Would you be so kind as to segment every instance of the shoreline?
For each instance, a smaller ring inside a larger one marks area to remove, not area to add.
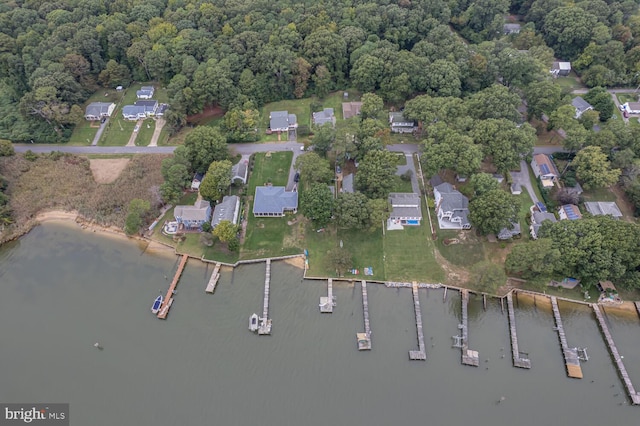
[[[134,241],[140,245],[147,244],[142,249],[144,253],[178,256],[175,248],[142,236],[127,236],[123,231],[116,227],[98,225],[83,218],[77,211],[49,210],[37,214],[35,218],[28,222],[25,231],[4,242],[16,240],[29,232],[37,225],[49,222],[79,225],[82,230],[100,234],[104,236],[129,241]],[[601,308],[609,310],[613,314],[623,316],[638,315],[633,301],[623,301],[622,304],[613,305],[607,304],[598,304]],[[534,299],[534,294],[544,297],[540,302],[545,306],[551,304],[548,294],[525,290],[513,289],[521,297]],[[277,259],[304,271],[305,265],[303,255]],[[578,300],[564,299],[568,302],[584,305],[590,305],[590,303]],[[188,257],[207,263],[216,263],[215,261],[205,260],[196,257],[190,256]],[[224,267],[234,269],[235,266],[222,263]],[[311,277],[307,279],[319,279],[323,280],[329,278]],[[501,298],[505,296],[487,295],[490,297]],[[449,286],[455,290],[463,287]],[[466,290],[476,293],[473,289]]]

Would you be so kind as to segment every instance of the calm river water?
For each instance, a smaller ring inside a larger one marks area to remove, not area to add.
[[[167,321],[157,320],[149,308],[160,290],[165,291],[178,262],[173,256],[146,253],[135,244],[90,233],[65,225],[51,223],[38,227],[19,241],[0,247],[0,402],[70,402],[72,425],[274,425],[519,425],[638,425],[640,408],[630,406],[590,310],[561,302],[560,306],[570,346],[587,347],[590,358],[583,366],[584,380],[567,379],[550,307],[519,298],[516,316],[521,351],[528,352],[534,366],[530,371],[512,368],[507,316],[502,314],[499,302],[493,300],[484,312],[480,298],[470,300],[469,347],[480,352],[481,365],[477,368],[461,366],[459,349],[451,348],[460,315],[460,296],[450,291],[444,303],[442,290],[420,290],[428,361],[408,361],[408,351],[417,347],[411,290],[368,285],[373,350],[369,352],[357,352],[355,334],[363,329],[360,285],[334,284],[337,306],[332,314],[319,314],[319,297],[326,294],[325,283],[302,280],[302,271],[279,261],[273,264],[271,291],[272,336],[257,336],[247,330],[249,314],[261,311],[264,264],[245,266],[223,273],[214,296],[203,293],[211,268],[190,259],[178,288],[175,302]],[[635,386],[640,387],[640,322],[635,315],[620,315],[607,310],[612,332]],[[92,346],[97,340],[105,347],[102,352]]]

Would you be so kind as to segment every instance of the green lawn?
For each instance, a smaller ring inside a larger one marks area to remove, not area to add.
[[[90,145],[99,127],[92,127],[89,121],[84,120],[77,125],[76,125],[68,143],[70,145],[76,145],[80,146],[85,145]],[[122,95],[114,90],[106,89],[101,89],[95,93],[81,106],[83,110],[92,102],[113,102],[118,103]],[[116,110],[111,116],[114,117]]]
[[[266,153],[258,153],[254,155],[253,162],[253,167],[249,181],[248,194],[254,196],[256,186],[261,186],[270,181],[273,186],[286,186],[288,179],[289,171],[293,155],[289,150],[285,152],[272,152],[268,158]]]
[[[468,268],[472,265],[485,259],[484,245],[480,239],[476,237],[474,228],[466,231],[450,230],[440,230],[436,224],[434,224],[437,230],[438,239],[436,242],[436,247],[444,258],[454,265]],[[454,240],[456,239],[460,242],[447,245],[443,244],[445,239]],[[434,213],[433,217],[436,217]]]
[[[414,192],[413,191],[412,186],[410,181],[403,180],[400,176],[395,175],[393,178],[394,184],[392,188],[391,192],[410,193]]]
[[[638,100],[638,96],[633,94],[625,93],[617,93],[615,96],[617,97],[620,104],[623,104],[627,102],[637,102]]]
[[[573,70],[568,76],[564,77],[559,77],[554,80],[557,84],[561,86],[564,90],[569,92],[573,90],[580,89],[585,87],[579,80]]]
[[[617,201],[616,195],[607,188],[598,188],[596,189],[586,190],[581,194],[585,201],[604,201],[613,202]]]
[[[123,119],[121,115],[117,116],[114,114],[111,118],[99,142],[99,145],[104,146],[125,146],[129,140],[137,122]]]
[[[144,120],[138,132],[138,135],[135,142],[136,146],[147,146],[150,142],[155,129],[155,121],[152,119]]]
[[[402,230],[385,231],[384,244],[385,267],[387,280],[425,281],[435,283],[444,281],[446,275],[435,257],[435,245],[432,239],[426,216],[426,210],[423,206],[423,220],[421,226],[407,226]]]

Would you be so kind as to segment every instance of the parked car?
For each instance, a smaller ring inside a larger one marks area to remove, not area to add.
[[[300,179],[300,175],[299,172],[296,172],[294,176],[294,182],[297,183],[298,183]]]
[[[625,110],[624,112],[623,110],[623,114],[624,118],[628,118],[629,117],[629,113]]]

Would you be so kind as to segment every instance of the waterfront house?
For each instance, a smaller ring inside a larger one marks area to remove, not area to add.
[[[422,219],[421,202],[419,194],[413,193],[390,193],[388,200],[391,205],[392,209],[389,219],[392,223],[403,225],[410,225],[419,226]]]
[[[433,189],[437,216],[440,229],[471,229],[471,224],[468,218],[469,211],[468,206],[469,203],[468,198],[458,191],[450,184],[445,182],[434,187]]]
[[[174,216],[176,221],[187,230],[201,230],[204,223],[209,221],[211,214],[211,207],[209,202],[203,199],[196,201],[195,205],[179,205],[174,208]]]
[[[258,186],[255,191],[253,213],[255,217],[280,217],[284,216],[286,212],[291,212],[296,213],[298,205],[298,193],[295,191],[286,191],[285,187],[275,186]]]
[[[238,217],[240,209],[240,197],[233,195],[229,196],[224,196],[222,202],[216,205],[213,212],[211,222],[212,228],[215,228],[220,222],[225,220],[228,221],[234,225],[238,223]]]

